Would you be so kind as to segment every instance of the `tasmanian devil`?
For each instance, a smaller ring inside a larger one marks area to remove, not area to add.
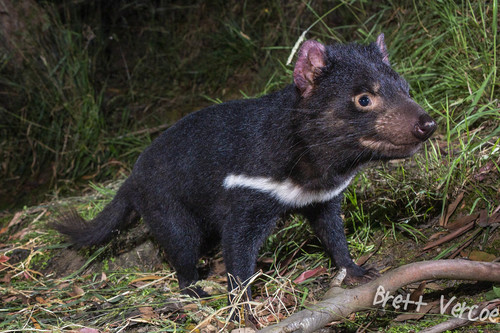
[[[409,84],[391,68],[383,34],[369,45],[352,44],[338,44],[326,46],[316,41],[306,41],[300,49],[293,74],[293,83],[281,90],[257,99],[238,100],[208,107],[185,117],[161,134],[139,157],[130,176],[123,184],[112,201],[89,223],[74,214],[65,214],[54,226],[79,246],[89,246],[108,241],[117,230],[142,217],[149,227],[151,232],[164,249],[170,263],[176,271],[180,287],[185,289],[198,280],[197,263],[201,255],[221,244],[230,287],[234,286],[233,282],[247,280],[254,272],[259,249],[280,218],[289,213],[301,213],[310,224],[337,267],[345,267],[350,278],[364,278],[369,271],[353,263],[348,250],[341,213],[342,192],[360,169],[370,161],[397,159],[412,156],[436,129],[435,121],[409,96]]]

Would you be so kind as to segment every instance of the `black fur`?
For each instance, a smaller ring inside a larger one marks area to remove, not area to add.
[[[98,244],[110,238],[114,231],[141,216],[166,252],[171,265],[175,268],[181,288],[186,288],[199,279],[196,265],[201,255],[221,243],[227,271],[239,281],[245,281],[253,274],[259,249],[279,218],[293,212],[304,214],[337,267],[346,267],[349,277],[359,277],[366,274],[366,270],[354,264],[349,254],[341,216],[341,191],[361,167],[370,161],[411,156],[435,129],[435,123],[408,95],[409,86],[389,65],[382,34],[375,44],[363,45],[355,44],[327,46],[308,40],[300,51],[294,73],[294,83],[281,90],[258,99],[239,100],[212,106],[189,115],[164,132],[140,155],[131,174],[110,204],[89,224],[74,214],[64,217],[55,227],[79,245]],[[313,199],[300,202],[282,200],[271,192],[240,185],[223,186],[230,174],[244,176],[283,190],[282,185],[294,186],[304,193],[313,195],[339,189],[339,193],[328,199]],[[372,104],[365,106],[367,100]]]

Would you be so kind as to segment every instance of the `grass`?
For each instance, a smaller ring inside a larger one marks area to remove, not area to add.
[[[89,220],[109,201],[140,152],[167,125],[202,106],[235,98],[260,96],[280,88],[291,81],[292,66],[285,64],[302,34],[329,43],[340,41],[373,41],[378,32],[384,32],[394,68],[410,82],[412,96],[436,119],[440,127],[432,140],[414,158],[371,167],[356,177],[346,193],[344,207],[350,247],[355,259],[361,259],[369,251],[379,250],[369,262],[390,266],[447,255],[472,239],[469,249],[482,249],[498,257],[498,231],[493,226],[471,230],[453,243],[417,258],[419,246],[440,229],[436,223],[461,191],[466,194],[454,217],[486,210],[490,214],[499,207],[500,169],[500,115],[498,69],[498,1],[387,1],[382,4],[365,1],[341,1],[334,4],[291,1],[286,4],[270,0],[258,6],[250,2],[202,4],[159,1],[155,6],[145,1],[80,4],[56,7],[42,1],[47,24],[41,38],[30,40],[36,52],[20,48],[23,70],[12,67],[12,55],[0,52],[1,116],[5,121],[0,125],[3,187],[26,193],[38,190],[46,196],[30,198],[36,205],[25,207],[15,219],[11,210],[0,213],[0,301],[0,331],[47,330],[61,331],[91,326],[105,332],[132,329],[152,331],[183,331],[208,327],[231,329],[223,323],[231,310],[225,301],[223,276],[213,275],[206,281],[214,296],[203,301],[179,297],[175,275],[166,264],[150,269],[118,268],[114,265],[132,243],[125,234],[108,246],[75,253],[81,264],[61,277],[48,272],[58,254],[73,255],[62,239],[44,226],[62,206],[74,206]],[[268,324],[319,299],[327,287],[332,275],[318,275],[299,284],[292,282],[303,273],[323,266],[332,274],[330,261],[300,216],[285,219],[263,247],[253,288],[260,319]],[[443,317],[394,324],[395,313],[376,314],[374,309],[334,327],[351,333],[360,327],[398,332],[432,326]],[[17,196],[3,189],[4,207],[26,202],[27,195]],[[490,287],[470,293],[478,300]],[[83,191],[90,195],[83,197],[67,197]],[[207,268],[213,262],[207,259],[201,265]]]

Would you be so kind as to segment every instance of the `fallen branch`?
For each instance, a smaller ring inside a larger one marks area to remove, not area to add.
[[[468,280],[500,282],[500,263],[477,262],[459,259],[448,260],[426,261],[405,265],[387,273],[374,281],[352,289],[343,289],[336,286],[327,292],[328,298],[297,313],[275,325],[267,327],[259,332],[272,333],[312,332],[325,326],[330,322],[347,318],[351,313],[372,308],[377,290],[381,285],[386,293],[391,293],[408,284],[424,280],[439,279]]]

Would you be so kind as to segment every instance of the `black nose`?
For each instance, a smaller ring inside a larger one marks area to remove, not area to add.
[[[433,134],[437,127],[435,122],[429,115],[425,114],[424,114],[419,117],[418,121],[415,125],[413,130],[413,134],[414,136],[422,141],[426,140]]]

